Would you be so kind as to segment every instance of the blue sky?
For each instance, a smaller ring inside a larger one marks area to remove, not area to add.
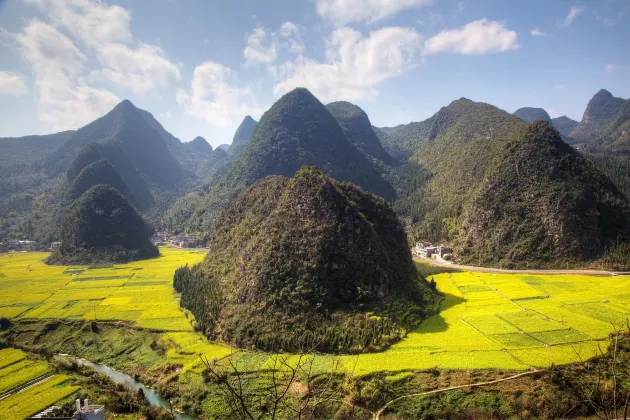
[[[630,0],[509,0],[229,0],[0,0],[0,137],[48,133],[65,129],[75,129],[100,116],[125,97],[154,114],[164,127],[185,142],[200,134],[214,146],[228,142],[245,114],[257,118],[284,93],[297,86],[306,86],[325,103],[336,100],[348,100],[364,108],[375,126],[390,126],[424,119],[460,96],[487,102],[511,112],[522,106],[544,107],[554,116],[564,115],[579,120],[589,99],[602,87],[619,97],[630,98]]]

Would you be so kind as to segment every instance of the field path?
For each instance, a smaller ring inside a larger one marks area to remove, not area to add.
[[[417,393],[414,393],[400,396],[388,402],[375,413],[373,419],[375,420],[379,420],[384,413],[390,405],[402,399],[415,396],[423,396],[437,394],[457,389],[479,387],[499,383],[511,380],[524,376],[544,372],[544,369],[538,369],[524,372],[508,377],[491,381],[478,383],[460,385],[439,389]]]
[[[461,265],[428,258],[414,256],[413,259],[416,261],[436,266],[453,268],[465,271],[474,272],[502,273],[515,274],[563,274],[586,275],[610,276],[623,275],[630,275],[628,272],[616,272],[601,270],[573,269],[503,269],[487,267],[481,267],[465,265]]]

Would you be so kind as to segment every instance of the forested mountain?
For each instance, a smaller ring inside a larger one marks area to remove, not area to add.
[[[61,230],[61,246],[47,261],[52,264],[78,264],[89,265],[128,261],[154,257],[158,255],[158,249],[150,243],[151,228],[136,212],[115,188],[107,185],[97,185],[92,187],[75,200],[65,209]]]
[[[562,117],[554,118],[551,120],[553,127],[557,129],[560,134],[563,138],[563,140],[570,138],[571,133],[580,123],[565,116],[560,116]]]
[[[197,136],[191,141],[186,143],[182,143],[182,147],[190,150],[199,154],[203,156],[208,156],[213,150],[211,146],[203,137]]]
[[[602,89],[589,101],[580,123],[571,133],[571,137],[588,148],[598,152],[606,149],[630,152],[630,100],[625,100],[621,98],[613,97],[611,93],[604,89]]]
[[[269,175],[291,176],[303,166],[318,166],[328,175],[338,180],[351,182],[388,200],[394,199],[395,191],[388,182],[384,180],[372,163],[350,143],[339,124],[322,103],[306,89],[298,88],[284,95],[266,112],[256,126],[253,136],[246,149],[233,163],[223,178],[197,201],[197,209],[179,213],[193,214],[189,221],[172,223],[172,225],[185,225],[187,230],[209,232],[221,209],[243,189]]]
[[[385,150],[392,156],[402,158],[408,158],[419,148],[423,141],[427,139],[433,119],[432,117],[424,121],[399,125],[395,127],[382,127],[380,128],[374,127],[374,131],[378,135]]]
[[[386,167],[397,163],[385,150],[375,132],[366,113],[359,107],[348,102],[340,101],[331,103],[325,106],[328,110],[338,122],[347,138],[366,158],[379,167]]]
[[[405,232],[392,209],[385,201],[348,183],[339,183],[316,168],[304,167],[291,178],[271,176],[257,182],[226,207],[215,229],[206,258],[199,266],[178,270],[173,286],[182,293],[181,305],[192,311],[201,329],[209,336],[220,335],[223,339],[238,346],[268,350],[296,350],[307,348],[332,351],[365,350],[381,348],[399,339],[407,329],[425,317],[433,298],[427,284],[418,278],[407,244]],[[374,313],[380,317],[365,317],[364,312]]]
[[[113,142],[107,142],[103,143],[90,143],[81,150],[70,164],[66,172],[67,181],[71,184],[83,169],[93,163],[101,160],[105,160],[114,167],[116,171],[121,177],[128,188],[133,198],[130,201],[141,210],[145,210],[153,204],[153,198],[145,181],[139,174],[127,156],[117,143]],[[124,196],[125,192],[119,190]]]
[[[9,138],[0,138],[0,168],[14,167],[18,165],[26,165],[37,161],[52,153],[64,144],[75,132],[70,130],[48,135],[37,135]]]
[[[55,153],[50,161],[50,165],[54,168],[52,173],[62,172],[81,149],[91,142],[112,142],[117,143],[127,156],[137,170],[148,182],[161,186],[168,187],[177,184],[183,177],[182,169],[171,153],[164,139],[147,117],[148,113],[137,108],[128,100],[124,100],[104,116],[81,128]]]
[[[398,198],[394,203],[394,207],[399,214],[413,223],[413,238],[437,241],[449,238],[450,230],[455,229],[466,204],[483,178],[502,146],[527,127],[527,123],[517,117],[488,104],[478,103],[462,98],[441,109],[431,118],[426,137],[407,164],[394,170],[388,178],[398,191]]]
[[[243,120],[237,129],[234,136],[231,144],[228,150],[230,154],[236,157],[240,155],[245,149],[250,141],[252,137],[257,123],[252,117],[248,115]]]
[[[100,159],[84,167],[74,179],[69,188],[68,196],[70,200],[74,200],[80,196],[91,187],[101,184],[108,185],[116,189],[120,194],[131,202],[133,201],[133,197],[130,197],[129,189],[121,177],[112,165],[105,159]]]
[[[520,118],[526,122],[531,123],[535,121],[540,120],[548,122],[551,122],[551,119],[548,113],[542,108],[527,107],[523,107],[515,111],[513,114],[514,115]]]
[[[544,122],[536,121],[519,137],[505,144],[496,161],[479,186],[466,209],[460,226],[461,254],[463,261],[484,264],[503,260],[508,263],[527,261],[551,262],[560,260],[575,261],[587,261],[602,256],[605,249],[615,244],[620,238],[630,240],[630,208],[627,200],[604,174],[600,172],[585,158],[562,141],[557,131]]]

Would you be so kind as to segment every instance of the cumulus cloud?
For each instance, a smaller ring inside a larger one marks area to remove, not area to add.
[[[566,17],[564,22],[564,26],[569,26],[578,15],[582,13],[585,9],[585,7],[577,6],[572,6],[570,10],[568,15]]]
[[[91,46],[95,46],[114,41],[130,41],[132,37],[130,26],[131,17],[129,11],[119,6],[106,6],[98,0],[25,0],[26,2],[37,6],[46,13],[54,24],[67,30],[76,38]]]
[[[27,89],[22,76],[12,72],[8,72],[0,71],[0,94],[20,95],[26,92]]]
[[[268,34],[264,28],[258,27],[247,37],[247,44],[243,52],[244,57],[247,65],[254,64],[270,64],[276,60],[280,51],[285,50],[296,55],[304,51],[304,47],[298,26],[292,22],[288,21],[282,24],[278,30]]]
[[[422,6],[431,3],[431,0],[316,0],[316,9],[318,14],[323,17],[338,25],[343,25],[348,23],[361,21],[369,23],[375,22],[394,15],[404,10]]]
[[[248,88],[241,88],[233,86],[230,82],[235,76],[232,70],[216,62],[206,61],[194,69],[190,90],[177,89],[176,100],[183,109],[185,114],[203,119],[211,125],[226,126],[242,119],[247,115],[252,115],[255,119],[262,115],[263,109],[253,104],[251,92]]]
[[[109,6],[98,0],[23,0],[39,8],[45,17],[45,21],[36,19],[29,23],[22,32],[13,36],[20,46],[23,58],[32,65],[39,91],[40,120],[51,123],[55,129],[76,128],[106,113],[120,100],[115,94],[103,88],[96,87],[95,83],[103,82],[116,84],[129,89],[135,93],[145,93],[151,90],[177,86],[181,79],[180,67],[169,60],[161,48],[134,40],[130,28],[131,14],[128,10],[116,5]]]
[[[533,36],[545,36],[545,33],[541,30],[539,28],[535,28],[531,30],[530,33]]]
[[[41,120],[49,123],[57,130],[71,129],[76,128],[87,123],[111,109],[119,100],[115,95],[108,91],[87,86],[85,82],[81,77],[87,58],[74,44],[71,39],[61,33],[53,26],[35,19],[20,33],[15,36],[20,46],[23,56],[32,66],[39,91],[40,108],[39,113]]]
[[[171,87],[178,85],[181,79],[180,68],[167,59],[162,49],[153,45],[140,43],[139,47],[134,49],[119,43],[108,43],[98,49],[97,55],[100,61],[105,67],[102,71],[103,75],[113,82],[126,87],[137,93],[145,93],[153,89]]]
[[[448,52],[456,53],[465,55],[484,54],[503,52],[519,48],[517,41],[518,36],[516,32],[507,29],[502,23],[485,19],[481,19],[467,24],[460,28],[451,30],[444,30],[429,39],[425,43],[425,54]]]
[[[274,43],[270,41],[268,46],[263,45],[266,41],[267,35],[264,29],[259,27],[254,29],[253,33],[249,34],[247,40],[247,45],[243,52],[243,55],[247,62],[256,63],[269,63],[275,61],[277,54],[276,47]]]
[[[377,85],[386,80],[404,73],[413,63],[413,57],[421,48],[420,35],[412,29],[400,27],[390,27],[371,32],[366,38],[357,31],[343,26],[335,30],[326,45],[326,62],[320,62],[300,55],[294,60],[285,62],[276,69],[275,73],[279,80],[274,87],[274,93],[285,93],[296,87],[302,86],[307,88],[322,101],[326,102],[339,99],[353,100],[372,99],[378,95]]]

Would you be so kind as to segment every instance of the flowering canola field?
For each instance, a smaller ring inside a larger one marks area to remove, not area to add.
[[[440,313],[429,318],[416,330],[384,352],[340,357],[343,367],[359,375],[382,371],[419,370],[437,367],[443,369],[491,369],[518,370],[582,361],[606,350],[610,333],[630,316],[630,277],[600,277],[577,275],[502,274],[463,272],[436,275],[432,276],[445,298]],[[205,254],[192,251],[162,248],[160,258],[103,268],[47,266],[40,261],[48,254],[22,253],[0,255],[0,316],[17,319],[56,318],[94,320],[123,320],[133,322],[140,327],[163,332],[163,340],[169,345],[168,360],[194,371],[200,368],[198,354],[219,359],[231,354],[231,350],[220,343],[209,342],[193,331],[189,321],[180,309],[172,288],[173,273],[178,266],[198,263]],[[238,352],[235,356],[249,369],[264,368],[269,359],[266,354]],[[332,362],[332,356],[317,356],[319,368],[324,369]]]

